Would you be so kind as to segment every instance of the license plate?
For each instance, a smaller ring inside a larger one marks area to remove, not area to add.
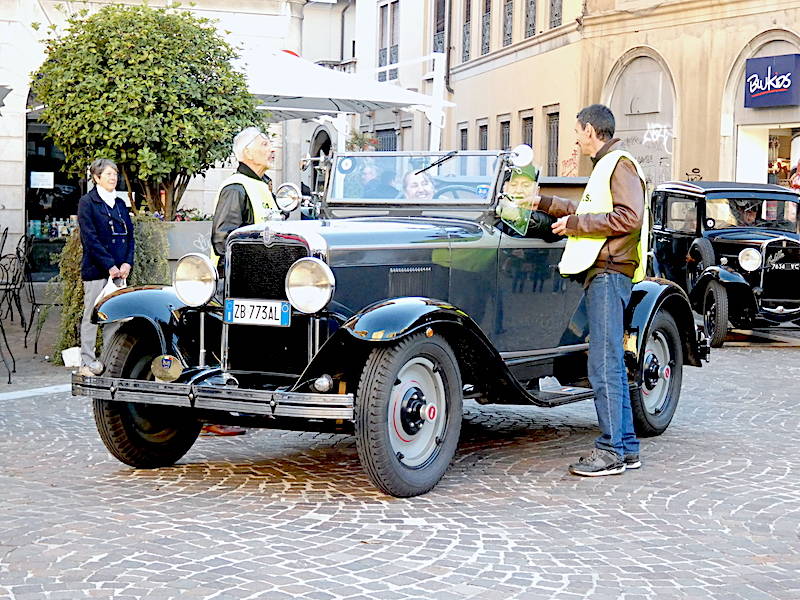
[[[286,327],[290,326],[290,318],[291,314],[290,303],[286,301],[267,300],[225,299],[224,323],[231,324],[265,325]]]

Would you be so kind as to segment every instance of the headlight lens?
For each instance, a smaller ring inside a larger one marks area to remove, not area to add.
[[[288,299],[294,308],[301,312],[308,314],[318,312],[328,304],[335,288],[335,278],[330,268],[321,260],[309,257],[300,259],[291,266],[286,276],[285,283],[285,288]]]
[[[180,300],[189,306],[196,307],[202,306],[212,298],[216,289],[218,276],[216,270],[207,256],[196,253],[184,255],[178,262],[173,279],[173,285]]]
[[[761,254],[758,250],[751,248],[746,248],[739,253],[738,257],[739,263],[744,270],[749,271],[755,271],[761,266],[762,262]]]

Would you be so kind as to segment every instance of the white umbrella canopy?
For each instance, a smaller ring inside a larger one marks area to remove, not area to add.
[[[436,100],[431,96],[407,90],[396,85],[377,81],[365,76],[337,71],[320,66],[286,51],[279,51],[266,56],[259,64],[257,69],[250,69],[247,75],[249,91],[261,101],[261,107],[270,112],[269,120],[276,121],[299,118],[311,118],[340,113],[363,113],[381,109],[417,106],[427,108],[436,105]],[[455,104],[439,99],[439,106],[453,106]]]

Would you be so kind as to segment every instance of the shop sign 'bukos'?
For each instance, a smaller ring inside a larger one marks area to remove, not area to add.
[[[790,54],[778,56],[759,58],[751,58],[746,61],[745,88],[745,107],[753,108],[800,105],[800,83],[795,84],[795,80],[800,76],[800,54]]]

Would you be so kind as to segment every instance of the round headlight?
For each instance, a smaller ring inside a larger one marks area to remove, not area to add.
[[[182,257],[178,262],[173,279],[173,285],[180,300],[189,306],[196,307],[202,306],[212,298],[216,290],[218,276],[215,268],[207,256],[196,253],[190,253]]]
[[[758,250],[751,248],[746,248],[739,253],[738,258],[740,266],[747,271],[755,271],[761,266],[762,262],[761,254]]]
[[[330,268],[321,260],[309,257],[300,259],[291,266],[286,276],[285,283],[285,288],[288,299],[294,308],[301,312],[308,314],[318,312],[328,304],[333,294],[335,286],[335,278]]]

